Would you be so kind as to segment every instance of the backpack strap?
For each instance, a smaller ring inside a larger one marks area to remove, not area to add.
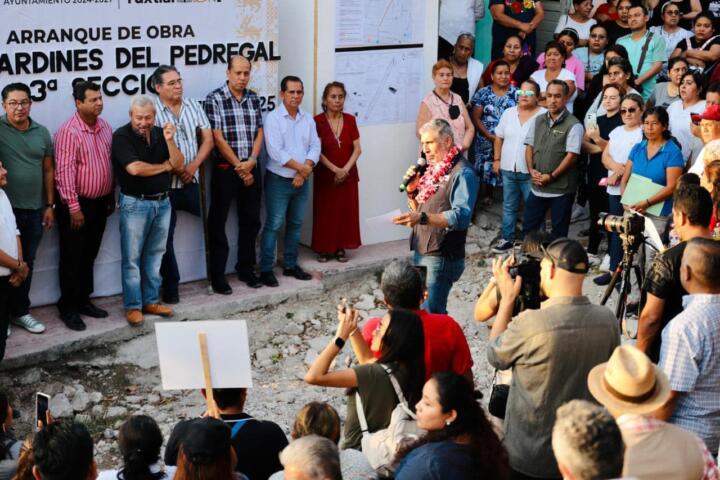
[[[639,74],[647,54],[647,51],[654,34],[653,32],[648,32],[646,39],[642,48],[641,53],[637,67],[638,76]]]
[[[239,421],[235,422],[231,430],[231,439],[234,439],[239,432],[245,425],[248,421],[253,420],[250,418],[246,418],[248,419],[237,420]]]
[[[369,435],[369,431],[366,418],[364,412],[364,410],[361,398],[359,392],[356,391],[355,396],[356,409],[357,413],[358,420],[360,424],[361,430],[363,436]]]
[[[705,50],[705,47],[717,38],[719,37],[717,35],[710,38],[705,42],[697,49],[695,50]],[[689,38],[685,40],[687,40],[689,45]]]
[[[380,365],[386,372],[390,380],[400,404],[405,412],[412,418],[414,419],[416,418],[415,414],[409,407],[401,389],[399,383],[396,378],[392,373],[392,369],[386,365],[380,363]]]

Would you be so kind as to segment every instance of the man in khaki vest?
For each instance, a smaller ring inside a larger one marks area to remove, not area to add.
[[[693,480],[718,478],[717,468],[703,441],[694,434],[674,425],[656,419],[651,415],[665,404],[671,393],[669,381],[664,372],[650,361],[646,355],[634,346],[618,346],[608,362],[597,365],[588,375],[588,388],[596,400],[607,408],[616,419],[626,446],[623,475],[641,480]]]

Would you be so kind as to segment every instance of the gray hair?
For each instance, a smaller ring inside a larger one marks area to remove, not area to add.
[[[380,287],[386,301],[390,306],[395,307],[409,309],[417,309],[421,302],[423,297],[423,288],[421,276],[416,268],[408,260],[394,260],[383,271],[380,284]]]
[[[555,423],[552,434],[552,446],[557,462],[567,469],[579,480],[597,480],[621,477],[624,457],[624,445],[620,430],[611,414],[605,409],[584,400],[573,400],[557,408]]]
[[[155,111],[155,104],[152,98],[147,95],[143,94],[136,94],[131,97],[130,102],[130,106],[129,111],[131,114],[133,110],[136,106],[142,108],[150,105]]]
[[[338,448],[336,444],[327,438],[316,435],[307,435],[291,442],[280,454],[280,461],[285,468],[292,465],[304,472],[306,476],[312,480],[342,480],[342,476]]]
[[[150,78],[150,84],[155,90],[157,86],[163,84],[163,74],[170,72],[176,72],[179,76],[179,72],[176,67],[169,65],[160,65],[152,74]]]
[[[449,138],[453,139],[453,133],[452,128],[449,123],[445,120],[440,118],[436,118],[429,121],[420,127],[419,131],[420,135],[433,131],[437,133],[440,138]]]

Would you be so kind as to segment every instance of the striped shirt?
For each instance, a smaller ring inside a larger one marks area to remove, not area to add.
[[[694,433],[701,437],[712,452],[716,451],[720,442],[720,294],[695,294],[683,296],[683,311],[671,320],[662,333],[662,342],[659,365],[668,376],[672,390],[679,392],[676,407],[669,421]]]
[[[112,128],[104,119],[98,118],[94,127],[87,125],[77,112],[59,128],[55,135],[55,179],[58,191],[62,200],[72,213],[80,210],[78,197],[94,199],[109,195],[112,191],[114,186],[110,153],[112,138]]]
[[[247,159],[251,154],[253,145],[259,129],[263,127],[260,99],[252,90],[246,89],[242,98],[238,102],[226,84],[207,95],[204,107],[213,130],[220,130],[223,134],[225,140],[240,160]]]
[[[175,116],[174,112],[167,106],[162,103],[158,97],[156,100],[156,118],[155,125],[162,128],[168,122],[172,123],[176,128],[174,140],[179,149],[183,153],[186,166],[196,158],[199,148],[197,128],[204,129],[209,129],[210,125],[207,116],[200,105],[198,101],[183,97],[180,113],[180,117]],[[171,189],[183,188],[184,184],[178,176],[173,174],[171,180]],[[199,169],[195,173],[195,181],[198,181]]]

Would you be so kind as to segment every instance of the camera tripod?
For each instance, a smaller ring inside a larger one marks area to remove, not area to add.
[[[634,271],[641,294],[640,303],[638,309],[638,313],[644,303],[644,294],[642,290],[642,285],[644,277],[642,268],[638,265],[633,264],[634,258],[644,240],[642,234],[637,235],[619,234],[623,247],[623,258],[613,273],[610,281],[602,297],[600,304],[605,305],[619,281],[620,282],[619,297],[615,311],[615,315],[620,324],[622,334],[628,338],[636,338],[629,334],[625,320],[627,307],[627,299],[631,291],[631,276]]]

